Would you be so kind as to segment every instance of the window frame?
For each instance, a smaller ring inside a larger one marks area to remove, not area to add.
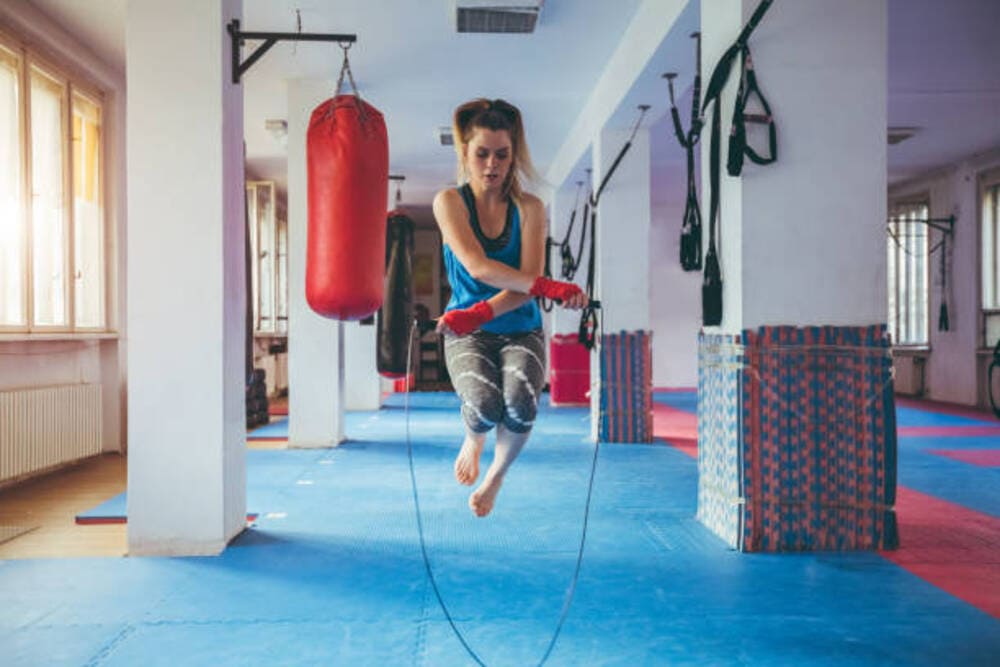
[[[250,285],[252,302],[253,336],[259,338],[284,338],[288,336],[287,319],[287,310],[284,316],[280,315],[278,293],[283,287],[285,291],[283,298],[286,310],[288,306],[288,264],[286,256],[284,279],[281,275],[281,263],[279,259],[282,231],[286,234],[285,245],[287,255],[287,220],[280,205],[277,183],[273,180],[255,179],[246,179],[245,186],[249,227],[247,231],[251,257]],[[265,188],[269,191],[270,233],[270,278],[267,282],[270,294],[269,328],[262,328],[263,316],[261,285],[264,281],[260,277],[263,262],[260,254],[261,238],[266,223],[264,216],[259,206],[258,188]]]
[[[925,254],[923,259],[925,278],[925,301],[923,309],[923,320],[921,324],[922,330],[925,334],[924,340],[918,342],[893,340],[893,347],[908,350],[929,350],[931,343],[931,332],[930,321],[931,317],[932,269],[930,260],[931,230],[928,226],[926,235]],[[931,215],[931,199],[929,191],[923,191],[892,198],[888,203],[888,226],[896,216],[892,213],[901,208],[924,207],[928,219]],[[890,331],[894,332],[897,339],[899,334],[899,304],[897,300],[895,313],[889,312],[889,304],[887,303],[887,320],[894,320],[890,323]],[[887,243],[891,248],[897,244],[890,234],[887,238]],[[903,254],[907,254],[904,248]],[[887,284],[889,278],[887,274]]]
[[[978,173],[977,182],[976,214],[977,220],[976,230],[978,245],[977,262],[977,310],[979,321],[979,350],[991,351],[997,342],[986,339],[989,331],[988,319],[1000,319],[1000,293],[993,295],[998,303],[997,307],[990,307],[984,301],[984,292],[985,266],[983,265],[985,246],[984,229],[986,222],[983,217],[985,200],[987,191],[993,188],[997,188],[996,200],[994,204],[997,214],[994,224],[994,249],[993,262],[995,271],[1000,273],[1000,253],[996,249],[998,242],[997,236],[1000,232],[1000,167],[995,167]],[[1000,278],[993,288],[1000,292]]]
[[[105,90],[77,68],[49,55],[45,48],[11,34],[5,25],[0,22],[0,47],[13,54],[18,63],[20,156],[21,223],[24,243],[21,253],[24,264],[21,291],[24,302],[25,324],[13,325],[0,323],[0,340],[23,339],[87,338],[113,336],[110,294],[113,260],[109,244],[112,231],[107,207],[109,182],[108,155],[109,130],[108,117],[108,96]],[[62,250],[64,274],[65,324],[40,325],[35,322],[34,259],[34,224],[32,186],[31,93],[31,78],[33,69],[61,84],[62,117],[60,123],[63,158],[61,181],[63,193],[61,225],[66,243]],[[75,210],[73,135],[73,99],[76,92],[101,108],[101,131],[98,143],[100,220],[100,286],[99,291],[101,322],[98,326],[76,326]]]

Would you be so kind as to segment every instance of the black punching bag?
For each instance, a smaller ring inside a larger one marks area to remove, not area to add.
[[[407,375],[407,347],[414,314],[412,268],[412,260],[414,237],[414,222],[398,209],[388,213],[386,236],[386,266],[384,299],[377,318],[377,368],[380,375],[393,379],[402,378]]]

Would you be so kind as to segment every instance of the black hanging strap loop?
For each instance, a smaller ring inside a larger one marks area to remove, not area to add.
[[[588,306],[582,310],[577,340],[589,350],[594,349],[598,328],[598,322],[595,309],[600,307],[600,303],[594,300],[595,265],[596,211],[596,206],[590,212],[590,233],[591,239],[588,263],[587,280],[585,290],[589,300]]]
[[[770,164],[777,159],[776,127],[769,104],[761,92],[754,72],[751,54],[747,45],[743,45],[741,52],[741,76],[734,109],[729,144],[727,171],[732,177],[741,175],[745,155],[757,165]],[[769,157],[762,157],[747,142],[746,122],[765,124],[768,126],[769,140]],[[756,96],[765,114],[746,114],[745,109],[752,96]]]
[[[691,125],[686,135],[681,125],[680,116],[676,106],[673,85],[674,74],[670,73],[663,75],[668,81],[672,117],[675,133],[681,146],[686,149],[687,167],[687,190],[685,208],[682,221],[680,241],[680,264],[684,271],[696,271],[702,269],[702,219],[698,197],[695,170],[695,147],[699,140],[702,126],[699,110],[701,102],[701,64],[700,33],[694,32],[691,37],[697,39],[696,54],[696,70],[693,87],[691,118]]]

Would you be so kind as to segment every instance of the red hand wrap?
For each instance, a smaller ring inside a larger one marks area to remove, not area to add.
[[[492,308],[487,301],[481,301],[468,308],[447,311],[440,317],[443,322],[454,334],[465,335],[476,330],[495,316]]]
[[[534,296],[538,296],[561,301],[566,301],[573,297],[582,293],[581,287],[573,283],[557,281],[541,276],[536,279],[531,288],[529,293]]]

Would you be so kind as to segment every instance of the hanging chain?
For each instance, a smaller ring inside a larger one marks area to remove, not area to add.
[[[351,47],[351,43],[342,43],[339,44],[343,52],[343,60],[336,88],[335,95],[340,95],[343,85],[345,73],[348,77],[354,95],[360,100],[360,96],[357,89],[350,66],[348,52]]]
[[[343,52],[343,61],[335,92],[335,97],[340,95],[343,87],[344,77],[346,73],[352,90],[354,95],[360,122],[364,125],[367,117],[365,106],[359,93],[351,69],[348,54],[348,52],[352,45],[349,41],[346,43],[342,42],[339,45]]]

